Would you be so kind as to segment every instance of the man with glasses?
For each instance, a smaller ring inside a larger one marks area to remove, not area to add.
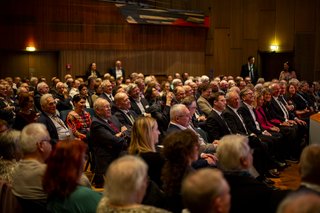
[[[18,197],[18,200],[25,212],[45,212],[46,206],[47,194],[43,191],[42,182],[42,178],[46,169],[45,161],[49,157],[52,147],[50,141],[50,137],[45,125],[37,123],[33,123],[24,127],[21,133],[21,139],[19,142],[19,144],[23,153],[23,159],[19,163],[13,174],[13,186],[12,191],[14,195]]]
[[[42,112],[38,120],[39,123],[43,123],[47,128],[50,134],[51,139],[51,143],[54,145],[59,140],[66,140],[71,139],[72,134],[71,133],[69,129],[64,122],[59,116],[57,112],[56,106],[56,102],[51,94],[46,94],[41,97],[40,102],[42,110]]]

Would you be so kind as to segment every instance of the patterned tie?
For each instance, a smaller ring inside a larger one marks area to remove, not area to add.
[[[112,121],[108,120],[108,123],[110,126],[114,131],[114,132],[119,133],[119,129],[117,127]]]
[[[251,80],[255,79],[254,78],[253,64],[252,66],[251,64],[250,69],[250,74],[249,72]]]

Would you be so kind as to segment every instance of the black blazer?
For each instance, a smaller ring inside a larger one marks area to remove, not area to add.
[[[249,74],[249,70],[248,63],[244,64],[243,64],[241,68],[241,71],[240,76],[244,78],[250,76]],[[259,75],[258,70],[255,64],[253,64],[254,79],[251,79],[251,82],[255,84],[256,83],[258,78],[259,78]]]
[[[257,135],[263,134],[262,133],[260,129],[259,131],[257,128],[254,119],[251,114],[249,109],[242,101],[238,110],[238,112],[242,117],[248,131]],[[259,128],[261,129],[261,127]]]
[[[247,132],[241,121],[233,110],[232,110],[228,105],[222,115],[224,118],[232,133],[233,134],[239,134],[246,135],[251,133]]]
[[[285,122],[285,115],[281,109],[279,105],[273,97],[272,96],[271,102],[266,104],[265,106],[265,110],[267,115],[270,120],[273,119],[277,119],[283,122],[284,120]],[[295,116],[294,115],[292,112],[288,111],[289,115],[289,119],[294,119]]]
[[[126,148],[126,141],[124,137],[116,137],[115,135],[116,133],[108,123],[101,118],[94,116],[90,127],[90,143],[92,144],[94,153],[96,160],[96,174],[104,174],[106,170],[112,161],[119,157],[120,152]],[[113,115],[110,119],[120,131],[121,125],[118,119]]]
[[[131,104],[131,110],[133,110],[137,115],[141,115],[142,113],[135,100],[131,97],[129,97]],[[148,101],[144,98],[141,98],[141,103],[143,106],[146,112],[148,112],[149,105]]]
[[[206,120],[206,130],[208,134],[209,140],[210,141],[218,140],[222,138],[222,137],[231,133],[228,127],[226,122],[222,118],[222,117],[217,114],[213,109]]]
[[[110,68],[109,70],[109,74],[115,78],[115,81],[117,79],[116,76],[116,68]],[[122,68],[121,67],[123,79],[125,79],[125,70]]]
[[[247,173],[242,172],[236,172],[232,173],[225,173],[224,176],[228,183],[231,189],[230,193],[232,198],[231,201],[231,206],[230,213],[240,213],[244,212],[249,213],[257,213],[255,212],[264,213],[275,212],[278,204],[286,194],[286,192],[278,191],[273,191],[264,184],[259,182]]]

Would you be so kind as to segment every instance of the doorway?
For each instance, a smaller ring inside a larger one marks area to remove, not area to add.
[[[294,53],[292,52],[284,52],[280,53],[272,52],[259,52],[260,60],[260,67],[261,73],[260,71],[261,76],[266,80],[264,81],[270,81],[275,78],[278,79],[281,71],[283,70],[283,66],[284,62],[288,61],[290,65],[291,68],[294,68]]]

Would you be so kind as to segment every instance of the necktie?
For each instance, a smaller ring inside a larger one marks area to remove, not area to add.
[[[241,122],[243,127],[245,130],[246,134],[248,134],[248,132],[243,120],[241,116],[237,111],[236,113]]]
[[[287,110],[280,100],[276,99],[276,101],[280,107],[284,114],[285,119],[289,119],[289,114]]]
[[[66,129],[67,129],[67,128],[64,123],[57,115],[53,115],[52,118],[62,127]]]
[[[252,81],[254,79],[253,66],[254,65],[250,65],[250,77]]]
[[[225,123],[226,126],[229,132],[229,133],[233,133],[232,132],[227,123],[222,116],[223,115],[219,115],[223,123]]]
[[[117,127],[112,121],[108,120],[108,123],[110,126],[114,131],[114,132],[119,133],[119,129]]]
[[[128,112],[126,113],[132,125],[133,125],[134,121],[134,119],[130,113],[131,112]]]

